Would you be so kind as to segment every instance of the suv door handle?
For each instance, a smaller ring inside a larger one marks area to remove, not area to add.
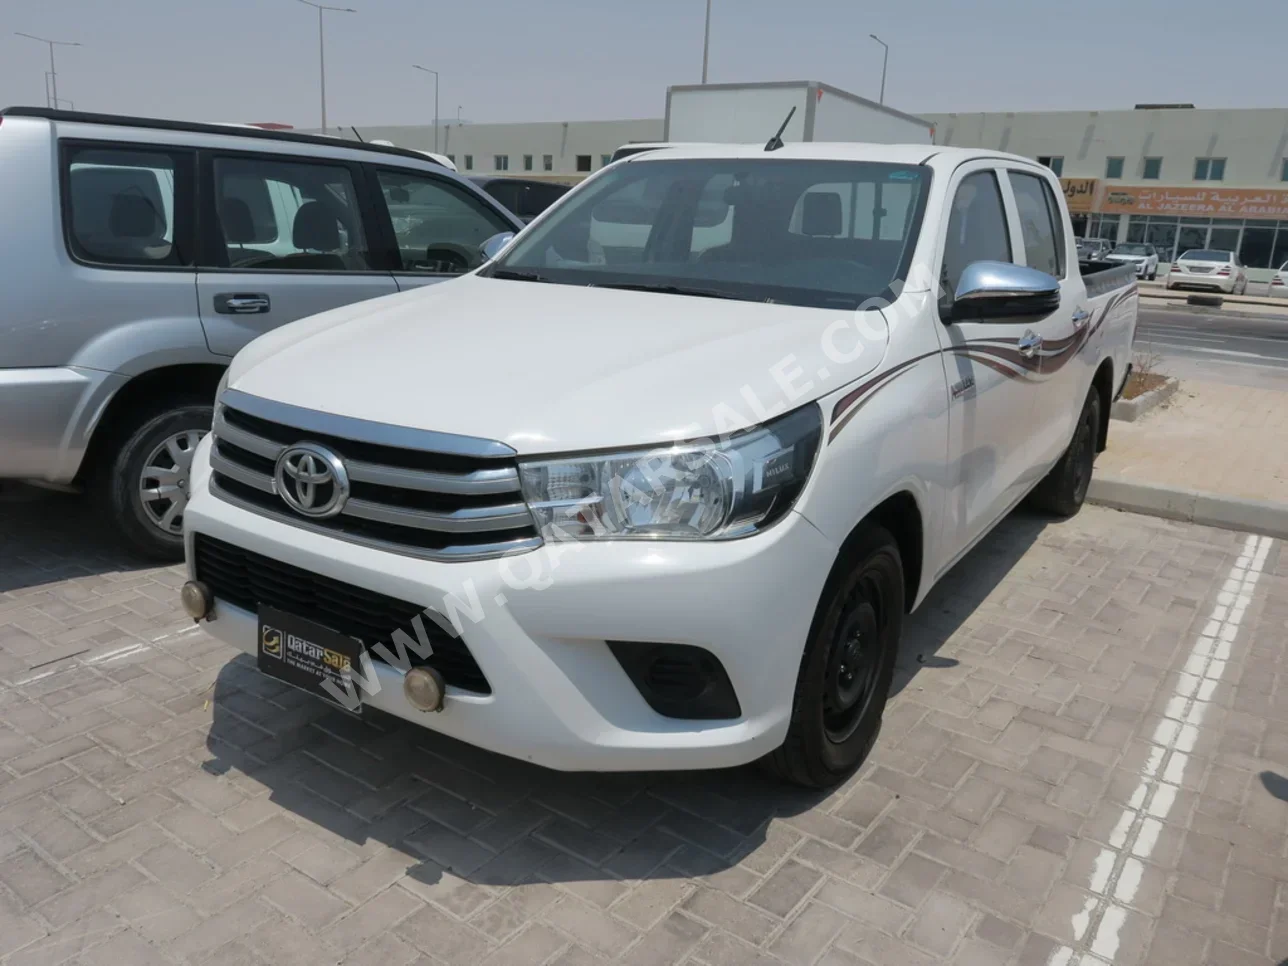
[[[1072,322],[1076,328],[1080,328],[1091,318],[1092,314],[1088,309],[1080,308],[1072,315]]]
[[[218,293],[213,298],[215,311],[222,314],[258,314],[270,312],[271,302],[268,294],[258,293]]]
[[[1043,340],[1041,336],[1031,331],[1027,331],[1018,341],[1017,347],[1023,357],[1030,358],[1036,355],[1043,344]]]

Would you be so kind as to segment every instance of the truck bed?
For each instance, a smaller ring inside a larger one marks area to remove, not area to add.
[[[1136,270],[1132,264],[1104,261],[1079,261],[1079,268],[1090,299],[1132,285],[1136,280]]]

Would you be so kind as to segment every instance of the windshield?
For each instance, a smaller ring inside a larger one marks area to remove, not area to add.
[[[1145,245],[1141,244],[1125,244],[1117,247],[1113,252],[1117,254],[1136,255],[1143,256],[1149,254]]]
[[[817,307],[857,307],[869,298],[890,297],[891,284],[906,277],[917,237],[930,178],[929,169],[914,164],[760,159],[637,160],[606,172],[552,211],[542,222],[520,236],[508,253],[481,274],[571,285],[633,288]]]
[[[1232,257],[1232,253],[1228,251],[1208,250],[1188,250],[1181,257],[1182,260],[1189,260],[1223,262],[1230,261]]]

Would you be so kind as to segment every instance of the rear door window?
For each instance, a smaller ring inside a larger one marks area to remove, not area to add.
[[[180,151],[160,151],[141,148],[67,145],[63,151],[65,227],[70,251],[79,260],[97,264],[140,267],[176,267],[192,265],[192,225],[191,210],[192,154]]]
[[[214,205],[219,237],[213,256],[214,267],[231,267],[239,270],[367,272],[374,269],[352,171],[345,165],[256,157],[216,156],[213,160]]]

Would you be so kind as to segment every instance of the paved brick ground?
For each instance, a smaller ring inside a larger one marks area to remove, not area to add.
[[[1016,515],[962,564],[913,621],[895,697],[873,759],[831,795],[808,795],[771,785],[752,772],[597,777],[558,775],[485,754],[418,729],[362,726],[266,679],[176,615],[177,569],[134,569],[95,535],[96,521],[67,500],[0,498],[0,964],[23,964],[523,964],[909,964],[1266,964],[1288,959],[1288,557],[1267,540],[1091,509],[1064,525]]]

